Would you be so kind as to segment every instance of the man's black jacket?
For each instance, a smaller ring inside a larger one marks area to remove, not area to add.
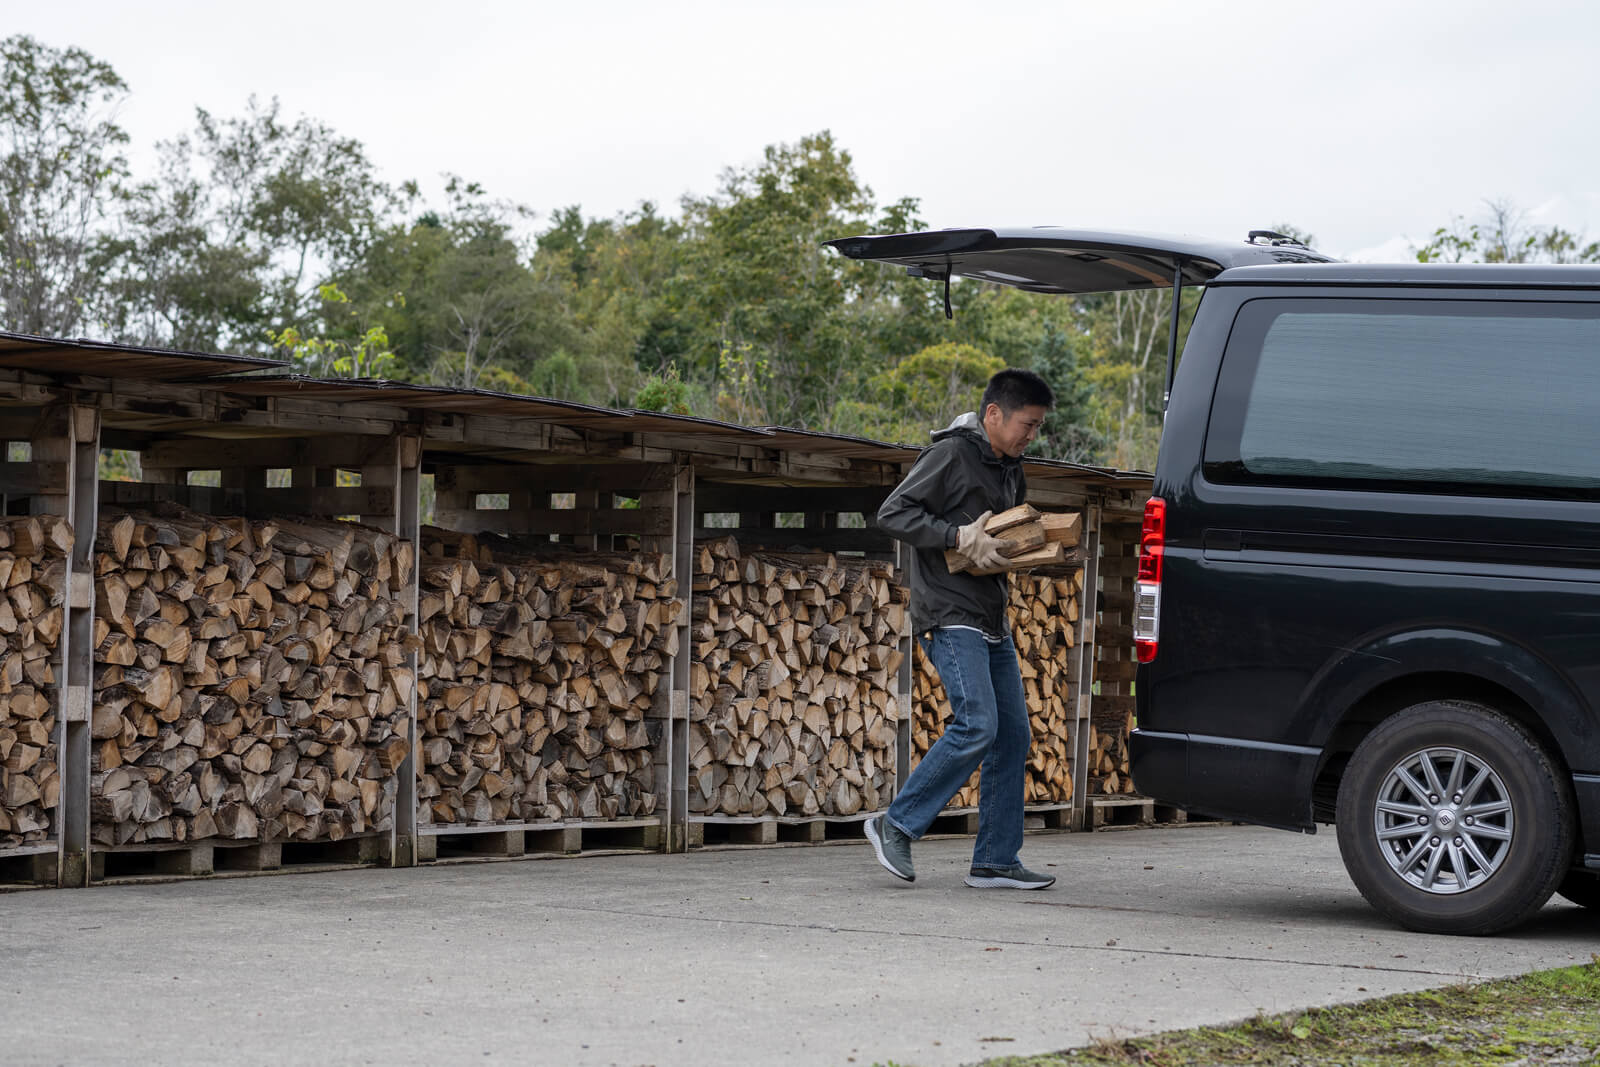
[[[917,633],[934,627],[957,625],[976,627],[994,636],[1010,632],[1006,619],[1007,577],[1004,573],[984,576],[948,572],[943,551],[956,545],[958,528],[974,520],[985,511],[999,512],[1023,503],[1027,487],[1019,460],[995,455],[975,411],[957,418],[948,428],[932,433],[934,443],[919,458],[905,479],[886,499],[877,513],[878,526],[893,537],[916,548],[910,570],[912,623]]]

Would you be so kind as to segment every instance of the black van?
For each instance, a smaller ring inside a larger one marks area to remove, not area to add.
[[[1133,780],[1142,792],[1195,811],[1303,832],[1333,822],[1348,873],[1371,904],[1401,924],[1422,931],[1489,934],[1527,919],[1556,892],[1590,908],[1600,906],[1600,345],[1600,266],[1345,265],[1268,233],[1239,244],[1059,230],[963,230],[834,241],[848,257],[891,260],[937,280],[958,274],[1050,293],[1203,283],[1206,287],[1176,371],[1143,536],[1137,597],[1137,729],[1131,738]]]

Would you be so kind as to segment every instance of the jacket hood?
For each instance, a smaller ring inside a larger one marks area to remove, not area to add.
[[[978,443],[980,454],[986,462],[1019,462],[999,455],[993,450],[983,425],[976,411],[970,411],[956,417],[945,429],[931,432],[931,439],[936,442],[955,435],[966,435]]]
[[[987,437],[976,411],[970,411],[957,416],[944,430],[936,430],[931,433],[932,440],[938,441],[954,434],[963,432],[976,436],[987,446]]]

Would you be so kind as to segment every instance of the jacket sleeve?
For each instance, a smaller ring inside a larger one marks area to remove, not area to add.
[[[877,514],[877,526],[892,537],[920,549],[945,549],[955,544],[957,525],[944,518],[952,505],[954,495],[949,476],[953,457],[952,443],[940,442],[923,453],[906,477],[883,502]]]

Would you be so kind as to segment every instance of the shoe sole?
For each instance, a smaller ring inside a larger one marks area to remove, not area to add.
[[[1048,888],[1054,884],[1054,879],[1042,882],[1029,882],[1002,876],[975,876],[970,874],[965,877],[964,881],[967,886],[975,888],[1004,888],[1024,890],[1040,890]]]
[[[877,860],[883,868],[896,877],[907,882],[915,882],[915,874],[906,875],[893,866],[885,857],[880,836],[876,831],[875,820],[868,820],[864,827],[865,833],[874,850]]]

